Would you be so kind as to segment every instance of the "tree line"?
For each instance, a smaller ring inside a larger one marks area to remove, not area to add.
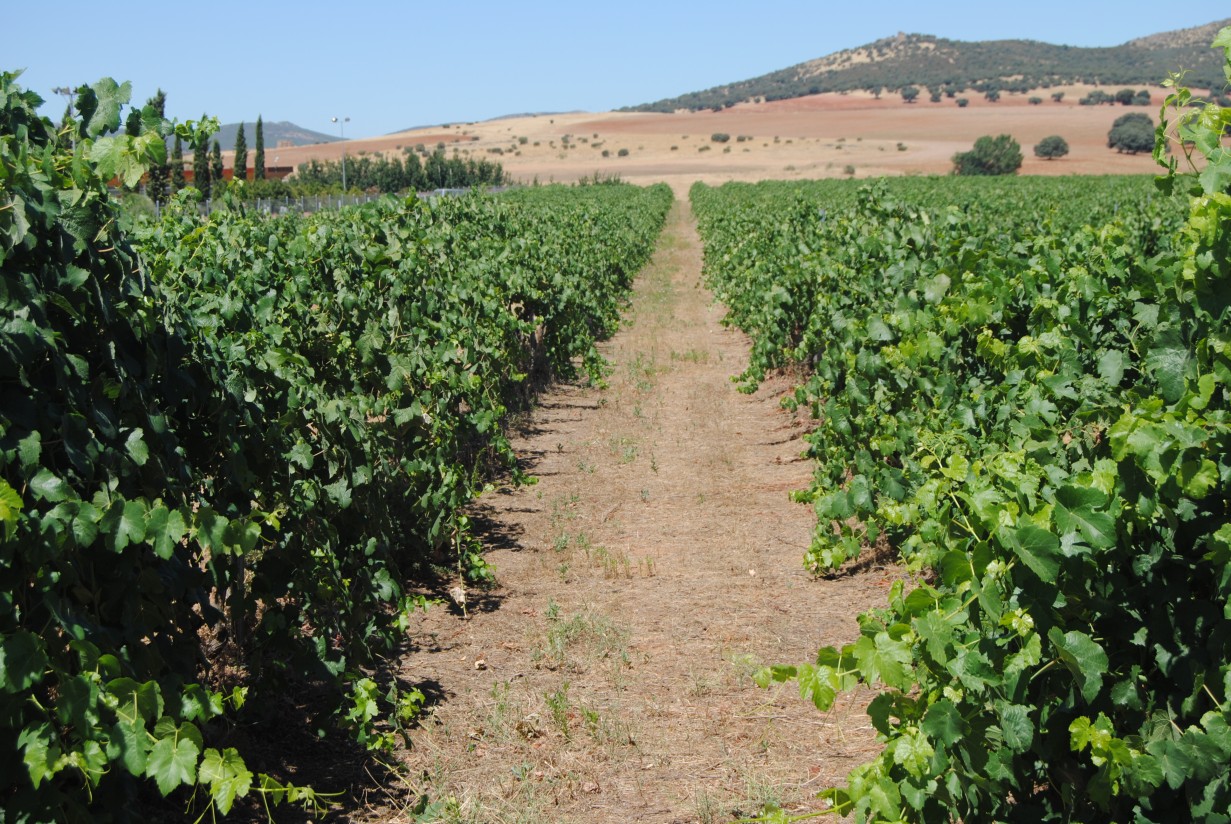
[[[272,180],[267,178],[262,117],[257,116],[250,177],[247,138],[242,121],[236,133],[231,184],[225,180],[220,142],[216,139],[200,141],[191,151],[192,186],[206,198],[220,195],[224,190],[241,199],[264,197],[291,197],[341,189],[343,161],[313,160],[299,166],[293,180]],[[420,146],[403,152],[405,157],[373,155],[350,156],[345,159],[347,184],[351,188],[386,193],[501,185],[510,181],[501,164],[486,160],[463,159],[456,154],[449,158],[441,145],[431,152]],[[188,187],[183,141],[176,135],[172,140],[169,159],[152,165],[145,178],[144,193],[155,202],[164,203],[177,192]],[[166,94],[160,89],[146,103],[160,118],[165,116]],[[128,133],[135,137],[143,127],[137,119],[127,125]]]
[[[492,161],[463,158],[456,154],[448,158],[443,148],[438,147],[429,153],[406,149],[403,157],[376,155],[351,156],[345,159],[347,180],[350,187],[387,193],[501,185],[509,180],[501,164]],[[342,161],[312,160],[299,166],[295,178],[295,186],[305,193],[310,194],[338,186],[342,177]]]
[[[177,134],[173,139],[169,160],[164,160],[151,165],[145,179],[144,193],[154,202],[165,203],[171,195],[187,187],[183,141]],[[209,198],[221,184],[225,187],[224,167],[221,155],[221,145],[217,139],[200,141],[194,149],[192,159],[193,185],[204,197]],[[245,133],[241,122],[236,138],[233,166],[233,180],[248,180],[248,156]],[[262,117],[258,115],[255,128],[253,181],[266,180],[264,141]],[[161,117],[165,117],[166,93],[160,89],[146,103]],[[140,131],[140,121],[130,121],[126,126],[127,133],[135,137]]]

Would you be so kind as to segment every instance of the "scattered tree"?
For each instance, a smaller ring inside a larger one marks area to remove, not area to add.
[[[969,103],[969,99],[962,97],[964,98],[958,98],[956,101],[957,106],[962,108],[967,107]]]
[[[1155,128],[1152,120],[1148,114],[1137,112],[1124,115],[1117,118],[1108,134],[1108,148],[1115,148],[1118,152],[1134,154],[1141,152],[1150,152],[1154,149],[1155,135]]]
[[[1028,103],[1031,105],[1039,105],[1043,102],[1042,98],[1035,96],[1031,96],[1033,97],[1028,98]]]
[[[1035,145],[1033,150],[1036,157],[1050,160],[1065,156],[1069,153],[1069,146],[1063,137],[1057,135],[1053,135],[1044,138],[1039,143]]]
[[[727,143],[730,139],[730,135],[727,133],[713,133],[711,136],[711,141],[719,143]]]
[[[1133,104],[1135,96],[1135,91],[1129,88],[1125,88],[1116,92],[1114,96],[1116,102],[1122,105],[1128,106]]]
[[[1059,103],[1062,101],[1066,93],[1062,91],[1059,91],[1052,93],[1051,98],[1054,102]]]
[[[247,147],[243,121],[242,120],[238,127],[235,139],[233,165],[233,180],[243,181],[247,180]]]
[[[1000,98],[1000,94],[999,90],[995,89],[989,89],[985,94],[985,99],[990,102],[997,102]]]
[[[981,136],[975,143],[971,151],[955,154],[953,158],[954,174],[966,176],[979,175],[1014,175],[1024,161],[1019,143],[1007,134],[1003,134],[994,138],[990,136]]]
[[[933,103],[937,103],[941,102],[942,96],[941,91],[937,90],[932,90],[930,94],[930,101]]]
[[[264,180],[266,176],[265,171],[265,160],[263,130],[263,124],[261,116],[259,114],[255,127],[254,152],[254,180]]]
[[[905,103],[911,104],[915,102],[919,95],[919,89],[914,86],[907,86],[901,90],[901,95]]]
[[[1114,96],[1099,89],[1094,89],[1086,96],[1079,100],[1079,104],[1084,106],[1110,104],[1114,104],[1115,100]]]
[[[1152,99],[1148,89],[1140,89],[1134,96],[1133,101],[1133,105],[1142,106],[1150,106],[1152,103]]]

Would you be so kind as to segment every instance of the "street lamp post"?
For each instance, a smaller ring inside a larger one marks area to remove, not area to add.
[[[340,132],[340,137],[344,144],[344,124],[349,121],[349,117],[340,118],[336,117],[332,117],[331,122],[338,124]],[[344,196],[347,188],[346,183],[346,153],[345,148],[343,145],[342,162],[342,179],[343,194]]]

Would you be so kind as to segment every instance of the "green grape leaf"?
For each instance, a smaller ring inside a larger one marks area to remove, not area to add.
[[[1102,687],[1104,674],[1107,670],[1109,661],[1106,652],[1089,635],[1075,630],[1063,634],[1058,627],[1052,627],[1049,631],[1048,636],[1059,658],[1075,677],[1082,695],[1087,702],[1092,702],[1097,696]]]
[[[1042,580],[1049,584],[1055,583],[1059,570],[1062,558],[1059,538],[1051,532],[1033,525],[1028,525],[1017,530],[1009,543],[1022,562]]]
[[[150,750],[145,772],[146,776],[154,779],[161,793],[164,797],[181,785],[195,784],[197,772],[197,759],[200,752],[200,743],[178,733],[172,722],[170,731],[161,720],[156,730],[156,735],[161,735]]]
[[[21,497],[5,480],[0,479],[0,533],[6,541],[11,539],[16,533],[16,528],[20,517],[23,504]]]
[[[946,746],[951,746],[964,738],[966,731],[966,724],[955,704],[947,698],[942,698],[928,707],[920,727],[927,734],[934,740]]]
[[[1030,749],[1033,742],[1035,728],[1030,716],[1029,707],[1003,702],[998,702],[997,711],[1006,746],[1016,753],[1023,753]]]
[[[226,748],[221,754],[215,748],[210,748],[205,751],[199,770],[199,780],[210,787],[211,796],[221,813],[226,814],[230,811],[236,798],[247,795],[252,785],[253,775],[247,768],[238,751],[233,748]]]
[[[18,747],[23,751],[22,760],[26,767],[30,779],[36,789],[44,782],[55,775],[68,764],[68,756],[64,755],[51,724],[43,723],[25,727],[18,736]]]
[[[1144,366],[1157,383],[1164,398],[1168,403],[1175,403],[1184,395],[1185,383],[1191,360],[1189,348],[1180,338],[1177,332],[1168,328],[1157,335],[1154,347],[1150,349],[1144,360]]]
[[[116,131],[120,125],[120,109],[131,100],[131,82],[127,81],[119,85],[111,78],[103,78],[89,86],[92,98],[87,107],[81,106],[79,97],[79,109],[83,117],[82,130],[85,137],[96,137],[103,133]]]
[[[1219,476],[1218,466],[1212,461],[1207,459],[1186,461],[1180,465],[1177,479],[1184,493],[1198,500],[1205,498],[1214,487],[1218,484]]]
[[[112,758],[119,761],[132,776],[143,776],[147,768],[149,751],[152,743],[152,739],[142,724],[123,719],[112,725],[112,735],[110,743]]]
[[[7,693],[21,693],[42,681],[49,661],[40,638],[31,632],[24,630],[17,630],[0,640],[0,691]]]
[[[1105,506],[1107,495],[1094,488],[1068,485],[1057,490],[1054,517],[1060,535],[1078,533],[1093,548],[1104,549],[1115,545],[1116,537],[1115,519],[1105,512],[1097,511],[1098,507]]]
[[[72,494],[72,490],[65,481],[57,477],[49,469],[43,468],[29,481],[29,489],[34,492],[36,498],[52,503],[67,500]]]

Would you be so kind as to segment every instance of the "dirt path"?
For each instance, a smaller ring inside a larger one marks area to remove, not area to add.
[[[606,389],[565,385],[547,395],[516,445],[539,484],[491,494],[480,507],[501,586],[489,594],[471,593],[469,619],[434,609],[410,640],[418,648],[404,663],[404,677],[417,683],[428,679],[437,697],[405,756],[414,787],[438,804],[438,820],[476,822],[719,822],[776,804],[795,812],[817,808],[812,796],[875,751],[860,696],[820,715],[789,686],[761,691],[747,677],[759,664],[809,661],[819,645],[846,642],[856,637],[855,614],[884,601],[889,574],[877,570],[832,581],[814,581],[800,566],[813,521],[809,508],[789,502],[788,492],[807,484],[801,429],[776,403],[785,383],[745,397],[729,379],[746,365],[748,347],[742,335],[719,325],[723,312],[700,283],[701,249],[687,201],[675,204],[656,256],[639,279],[625,326],[605,347],[614,369]]]

